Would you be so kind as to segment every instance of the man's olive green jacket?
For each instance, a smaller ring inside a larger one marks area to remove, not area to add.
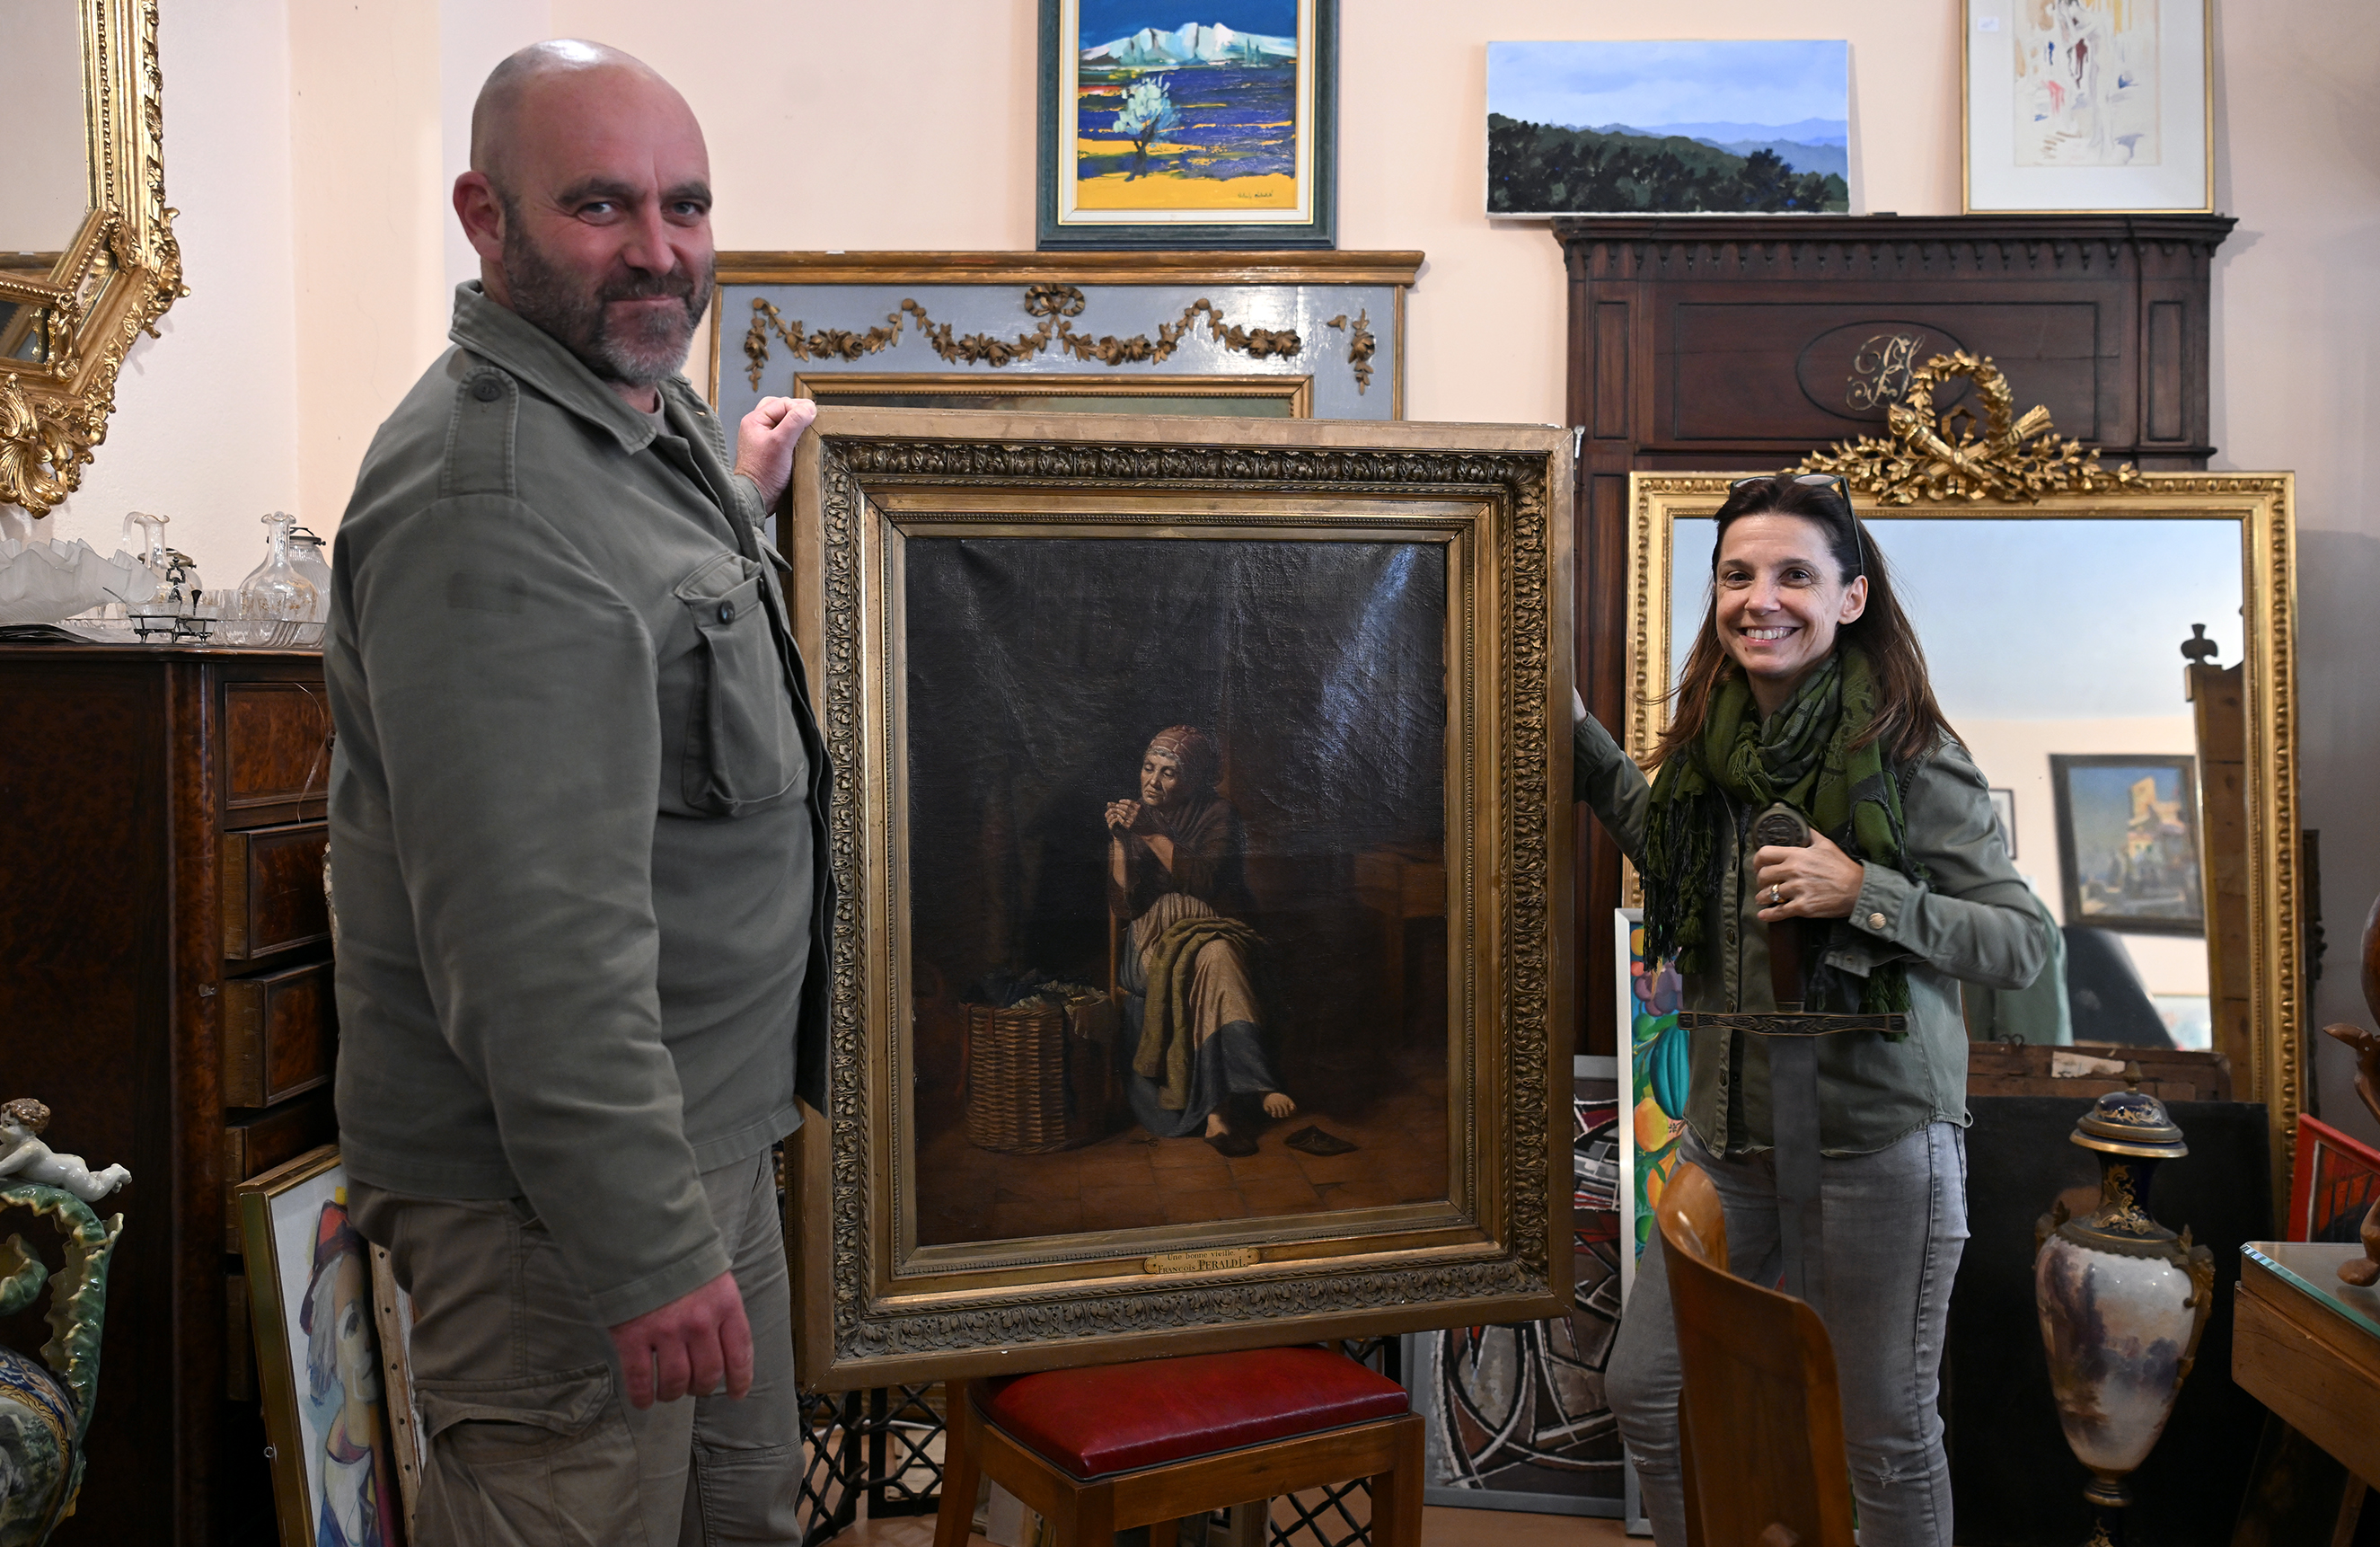
[[[798,1124],[795,1092],[824,1105],[825,927],[832,913],[820,823],[829,777],[752,484],[730,470],[718,421],[681,378],[663,384],[665,430],[621,399],[553,338],[467,285],[458,289],[450,351],[429,370],[375,436],[338,534],[325,673],[337,734],[330,803],[342,1043],[336,1090],[345,1162],[354,1176],[396,1193],[452,1200],[512,1200],[544,1221],[609,1324],[664,1304],[727,1270],[698,1174],[761,1151]]]
[[[1960,1007],[1962,980],[2009,991],[2029,985],[2048,958],[2052,938],[2047,920],[2006,855],[1982,775],[1961,745],[1946,737],[1930,755],[1900,770],[1908,851],[1926,880],[1869,861],[1851,919],[1856,941],[1828,956],[1829,964],[1861,977],[1889,961],[1905,963],[1912,1001],[1907,1032],[1840,1031],[1817,1041],[1821,1149],[1836,1156],[1878,1151],[1931,1121],[1964,1124],[1968,1037]],[[1705,968],[1682,981],[1684,1009],[1725,1015],[1774,1011],[1763,899],[1755,891],[1752,811],[1737,810],[1736,832],[1719,843],[1722,873],[1705,919]],[[1690,1034],[1687,1109],[1682,1115],[1712,1154],[1736,1153],[1771,1147],[1770,1090],[1765,1038],[1700,1028]],[[1597,721],[1585,717],[1574,726],[1574,796],[1592,809],[1632,861],[1641,865],[1650,791],[1646,778]]]

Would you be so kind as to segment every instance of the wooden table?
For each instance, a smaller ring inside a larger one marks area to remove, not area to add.
[[[2356,1245],[2289,1242],[2247,1242],[2235,1312],[2232,1370],[2236,1383],[2367,1483],[2380,1486],[2380,1288],[2358,1288],[2337,1279],[2336,1266],[2362,1251]]]

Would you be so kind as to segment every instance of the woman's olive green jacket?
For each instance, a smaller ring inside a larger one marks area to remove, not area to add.
[[[1985,781],[1959,742],[1945,737],[1931,754],[1900,769],[1909,855],[1926,881],[1870,862],[1852,918],[1857,942],[1829,953],[1828,963],[1861,977],[1889,960],[1905,961],[1912,1002],[1906,1034],[1848,1030],[1818,1040],[1820,1141],[1828,1155],[1878,1151],[1931,1121],[1964,1124],[1968,1039],[1961,1011],[1960,982],[2016,990],[2031,983],[2051,954],[2048,926],[2008,858],[1990,807]],[[1683,981],[1684,1009],[1740,1015],[1773,1011],[1766,925],[1758,920],[1750,810],[1729,802],[1737,841],[1721,847],[1722,871],[1706,919],[1705,967]],[[1713,1153],[1736,1153],[1770,1146],[1769,1078],[1764,1038],[1699,1028],[1691,1032],[1687,1124]],[[1642,865],[1650,788],[1645,775],[1591,716],[1574,726],[1574,795],[1591,807],[1633,864]]]

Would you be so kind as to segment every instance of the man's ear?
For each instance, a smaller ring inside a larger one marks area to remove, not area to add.
[[[453,188],[453,204],[466,236],[476,252],[484,260],[492,262],[501,262],[504,246],[504,205],[484,172],[469,169],[458,177]]]

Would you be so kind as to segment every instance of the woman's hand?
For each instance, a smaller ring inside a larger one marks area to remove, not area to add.
[[[1105,810],[1105,822],[1111,833],[1120,835],[1131,832],[1138,822],[1144,809],[1142,803],[1135,799],[1122,799],[1108,803]]]
[[[1808,847],[1764,847],[1755,852],[1755,884],[1762,907],[1756,915],[1764,923],[1789,918],[1837,919],[1850,917],[1864,883],[1864,866],[1815,829]]]

